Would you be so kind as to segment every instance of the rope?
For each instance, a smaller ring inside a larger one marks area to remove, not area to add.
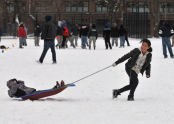
[[[94,75],[107,69],[113,66],[111,65],[109,66],[108,66],[100,70],[93,73],[82,78],[71,83],[69,84],[73,84],[85,79]]]

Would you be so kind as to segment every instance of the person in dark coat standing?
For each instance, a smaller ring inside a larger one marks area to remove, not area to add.
[[[96,48],[96,41],[98,37],[98,33],[96,29],[96,25],[94,24],[93,24],[91,29],[90,30],[88,35],[89,39],[89,49],[91,49],[91,43],[93,40],[93,47],[95,51]]]
[[[121,95],[121,93],[126,91],[130,90],[130,92],[128,96],[128,101],[133,101],[134,99],[134,93],[138,85],[138,75],[140,72],[143,76],[143,74],[146,70],[146,77],[149,78],[150,78],[151,66],[152,53],[151,42],[147,39],[143,39],[142,42],[141,48],[136,48],[131,51],[122,57],[120,58],[114,63],[111,65],[114,67],[128,59],[129,59],[127,63],[126,64],[126,68],[125,68],[128,75],[130,79],[129,85],[128,85],[124,87],[119,89],[113,90],[113,98],[117,98],[118,95]]]
[[[19,44],[19,48],[23,48],[23,45],[26,40],[27,34],[26,36],[26,31],[25,31],[23,23],[22,25],[21,23],[18,30]]]
[[[0,26],[0,42],[1,42],[2,30]]]
[[[34,34],[35,42],[35,46],[39,46],[40,37],[41,29],[39,24],[36,24],[36,26],[34,30]]]
[[[116,47],[118,46],[118,42],[119,34],[119,29],[117,27],[116,23],[114,23],[112,28],[111,29],[111,35],[112,41],[112,45],[113,47],[115,43]]]
[[[122,46],[123,48],[125,43],[126,29],[122,26],[124,25],[121,25],[119,30],[120,42],[120,49]]]
[[[173,55],[172,47],[171,43],[170,38],[173,34],[174,33],[172,29],[168,23],[165,23],[161,28],[160,26],[159,33],[159,34],[162,38],[162,42],[163,52],[164,58],[165,58],[169,57],[167,55],[167,48],[168,48],[170,55],[171,58],[174,58],[174,53]]]
[[[127,42],[127,46],[131,46],[130,45],[128,38],[128,31],[126,29],[125,40]]]
[[[109,45],[110,49],[112,49],[112,47],[110,42],[111,30],[109,26],[109,24],[105,24],[105,27],[103,31],[103,35],[105,42],[105,46],[107,50]]]
[[[78,24],[75,24],[72,28],[71,30],[72,34],[72,40],[73,44],[75,39],[75,45],[77,48],[78,44],[78,37],[80,29],[79,28]]]
[[[51,21],[52,17],[50,16],[46,16],[45,19],[46,22],[43,26],[42,30],[41,39],[44,39],[44,47],[43,51],[39,60],[39,63],[43,63],[43,61],[47,52],[49,48],[51,48],[52,56],[53,64],[57,63],[56,62],[56,58],[55,45],[56,29],[56,28],[55,24]]]
[[[82,49],[86,49],[87,41],[87,40],[89,29],[86,24],[83,24],[80,30],[79,38],[80,37],[82,41]]]

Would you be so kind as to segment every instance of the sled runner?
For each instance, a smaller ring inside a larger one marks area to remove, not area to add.
[[[24,96],[18,97],[21,98],[23,100],[28,100],[26,99],[33,100],[37,100],[41,98],[44,98],[50,96],[55,95],[61,92],[67,88],[68,87],[76,86],[73,84],[68,84],[57,88],[50,89],[42,91],[38,91],[34,92],[31,94],[26,95]]]

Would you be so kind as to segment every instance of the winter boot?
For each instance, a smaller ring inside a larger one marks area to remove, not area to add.
[[[132,95],[128,95],[128,99],[126,100],[130,101],[134,101],[134,96]]]
[[[62,79],[61,83],[61,87],[65,85],[64,81]]]
[[[60,87],[60,85],[58,81],[56,81],[56,85],[52,88],[55,89],[56,89]]]
[[[115,97],[116,99],[118,95],[122,95],[120,94],[118,89],[114,89],[113,92],[113,100]]]

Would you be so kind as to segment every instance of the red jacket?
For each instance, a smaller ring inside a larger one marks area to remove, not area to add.
[[[68,29],[65,25],[63,28],[63,36],[69,37]]]
[[[26,33],[24,27],[19,27],[18,32],[18,37],[25,37],[26,39]]]

